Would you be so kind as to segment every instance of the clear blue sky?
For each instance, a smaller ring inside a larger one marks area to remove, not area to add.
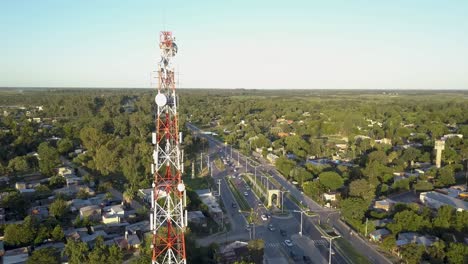
[[[180,73],[181,88],[285,88],[444,89],[468,89],[468,1],[395,0],[391,1],[333,1],[256,0],[220,1],[183,1],[55,0],[1,0],[0,5],[0,86],[85,87],[150,87],[151,72],[156,69],[159,51],[157,45],[159,30],[173,30],[180,48],[175,63]]]

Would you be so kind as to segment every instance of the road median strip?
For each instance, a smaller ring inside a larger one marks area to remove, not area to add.
[[[245,199],[242,195],[237,189],[231,179],[227,179],[228,186],[231,191],[231,192],[239,205],[239,209],[242,211],[250,211],[251,207],[250,207]]]

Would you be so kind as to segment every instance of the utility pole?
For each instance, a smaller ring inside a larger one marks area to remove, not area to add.
[[[200,158],[200,174],[203,170],[203,153],[202,151]]]
[[[230,147],[230,159],[232,159],[232,144]]]
[[[367,238],[368,224],[368,219],[366,216],[366,220],[365,233],[365,237]]]
[[[196,178],[195,177],[195,162],[192,162],[192,179]]]
[[[218,195],[221,196],[221,188],[220,187],[221,183],[221,179],[218,179]]]
[[[209,169],[210,167],[210,176],[213,177],[213,167],[212,169],[213,165],[211,162]]]
[[[255,185],[257,189],[258,192],[259,190],[257,180],[257,166],[254,167],[255,174],[254,172],[255,178]]]
[[[238,156],[237,154],[238,158],[238,163],[237,161],[239,167],[240,165],[240,158],[239,151],[237,152]]]
[[[207,166],[210,166],[210,156],[208,152],[207,159]]]

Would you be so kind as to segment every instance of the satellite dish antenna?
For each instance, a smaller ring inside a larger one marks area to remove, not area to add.
[[[155,98],[155,100],[156,104],[160,107],[165,106],[167,102],[167,99],[165,95],[161,93],[158,93]]]
[[[185,185],[183,183],[179,183],[177,186],[177,188],[179,192],[183,192],[185,189]]]

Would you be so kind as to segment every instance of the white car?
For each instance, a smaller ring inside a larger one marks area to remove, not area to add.
[[[286,246],[291,247],[293,246],[293,243],[289,240],[285,240],[284,243]]]
[[[247,196],[248,196],[248,192],[244,192],[244,195]]]
[[[263,221],[267,221],[268,219],[266,215],[264,213],[263,215],[262,213],[261,218]]]

